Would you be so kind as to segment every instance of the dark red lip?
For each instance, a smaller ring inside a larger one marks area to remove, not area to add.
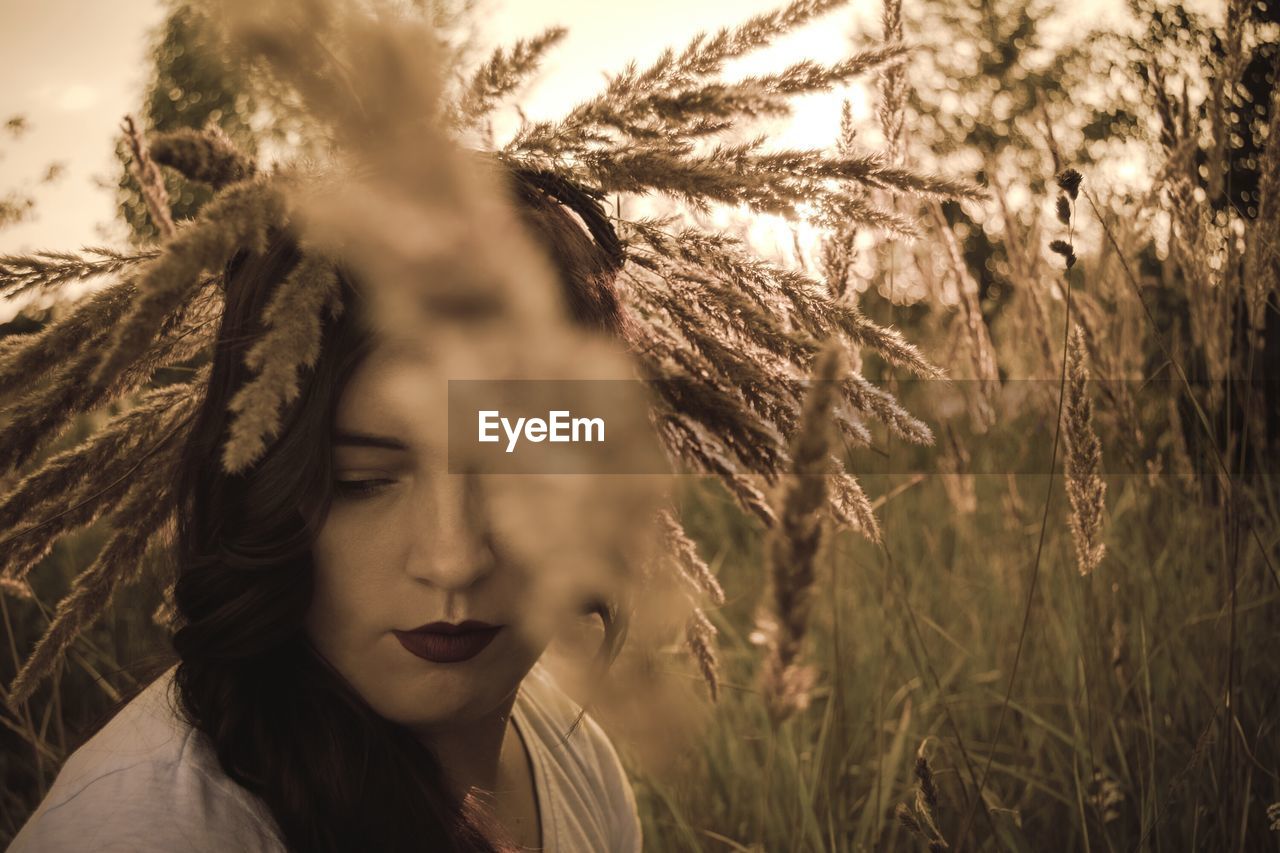
[[[503,626],[491,624],[475,620],[468,620],[458,624],[440,621],[429,623],[409,631],[393,630],[394,634],[405,649],[424,660],[435,663],[453,663],[465,661],[478,655],[496,636]]]

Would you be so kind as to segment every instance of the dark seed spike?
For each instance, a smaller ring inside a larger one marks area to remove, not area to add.
[[[1056,179],[1058,187],[1069,195],[1072,201],[1077,200],[1078,194],[1078,189],[1082,181],[1083,176],[1076,170],[1072,168],[1067,168],[1058,174]]]

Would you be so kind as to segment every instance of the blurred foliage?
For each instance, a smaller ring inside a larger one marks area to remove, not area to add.
[[[164,22],[152,35],[151,60],[152,73],[143,96],[141,127],[145,134],[186,128],[199,129],[210,123],[220,126],[243,152],[252,157],[269,157],[284,153],[294,156],[316,153],[302,114],[282,88],[262,74],[246,69],[201,4],[190,0],[162,0],[168,10]],[[479,0],[413,0],[410,13],[423,16],[434,24],[451,59],[447,67],[461,67],[476,48]],[[116,148],[121,165],[117,186],[118,207],[135,244],[147,244],[158,234],[150,221],[138,187],[128,170],[128,147],[122,138]],[[165,168],[165,179],[175,221],[190,218],[211,196],[210,190]]]
[[[1221,33],[1203,16],[1179,4],[1169,4],[1148,0],[1132,0],[1131,7],[1143,30],[1128,41],[1132,72],[1146,87],[1145,94],[1153,111],[1160,116],[1158,143],[1168,153],[1180,142],[1171,118],[1178,105],[1165,102],[1155,90],[1160,78],[1181,78],[1180,86],[1214,85],[1216,64],[1221,62],[1228,51]],[[1218,211],[1229,205],[1242,217],[1256,217],[1262,135],[1270,118],[1271,99],[1280,66],[1280,43],[1272,38],[1251,47],[1237,86],[1224,93],[1229,123],[1227,150],[1219,158],[1206,147],[1199,147],[1195,155],[1203,190],[1211,191],[1211,167],[1225,171],[1224,189],[1212,195],[1210,201]],[[1280,3],[1253,0],[1245,5],[1251,18],[1260,24],[1280,25]],[[1207,99],[1196,106],[1194,120],[1198,123],[1208,122],[1211,102]],[[1186,57],[1200,57],[1199,66],[1187,66]]]
[[[198,4],[180,0],[165,0],[168,11],[165,20],[153,37],[151,56],[153,71],[144,96],[141,126],[145,133],[218,125],[248,154],[257,155],[263,128],[255,119],[265,99],[250,77],[220,43],[217,28]],[[136,243],[149,243],[159,235],[150,221],[139,188],[127,169],[128,145],[121,139],[117,144],[117,156],[121,162],[117,193],[121,214]],[[211,196],[210,189],[185,180],[169,169],[164,172],[175,221],[191,217]]]
[[[941,169],[953,174],[966,174],[980,183],[1019,189],[1028,200],[1044,198],[1060,165],[1051,150],[1050,138],[1073,146],[1075,167],[1083,168],[1135,132],[1137,120],[1126,102],[1098,80],[1112,80],[1119,72],[1115,62],[1119,37],[1108,31],[1064,32],[1062,8],[1046,0],[928,0],[904,4],[905,30],[922,48],[910,68],[907,110],[908,145],[933,155]],[[996,236],[1002,229],[1001,214],[989,213],[990,221],[977,221],[955,203],[943,205],[948,222],[957,227],[963,255],[977,282],[984,317],[990,324],[1013,295],[1016,285],[1004,242]],[[1040,217],[1040,207],[1033,202],[1010,210],[1024,227]]]

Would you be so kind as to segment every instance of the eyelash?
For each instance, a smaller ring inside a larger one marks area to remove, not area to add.
[[[336,496],[344,498],[355,499],[370,497],[379,492],[386,487],[394,483],[394,479],[376,478],[374,479],[350,480],[335,480],[334,485],[334,491]]]

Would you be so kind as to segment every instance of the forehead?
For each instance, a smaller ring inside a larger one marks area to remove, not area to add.
[[[433,445],[444,440],[446,432],[447,381],[439,368],[419,353],[379,346],[373,350],[354,371],[342,392],[335,413],[335,431],[395,437],[412,446]]]

